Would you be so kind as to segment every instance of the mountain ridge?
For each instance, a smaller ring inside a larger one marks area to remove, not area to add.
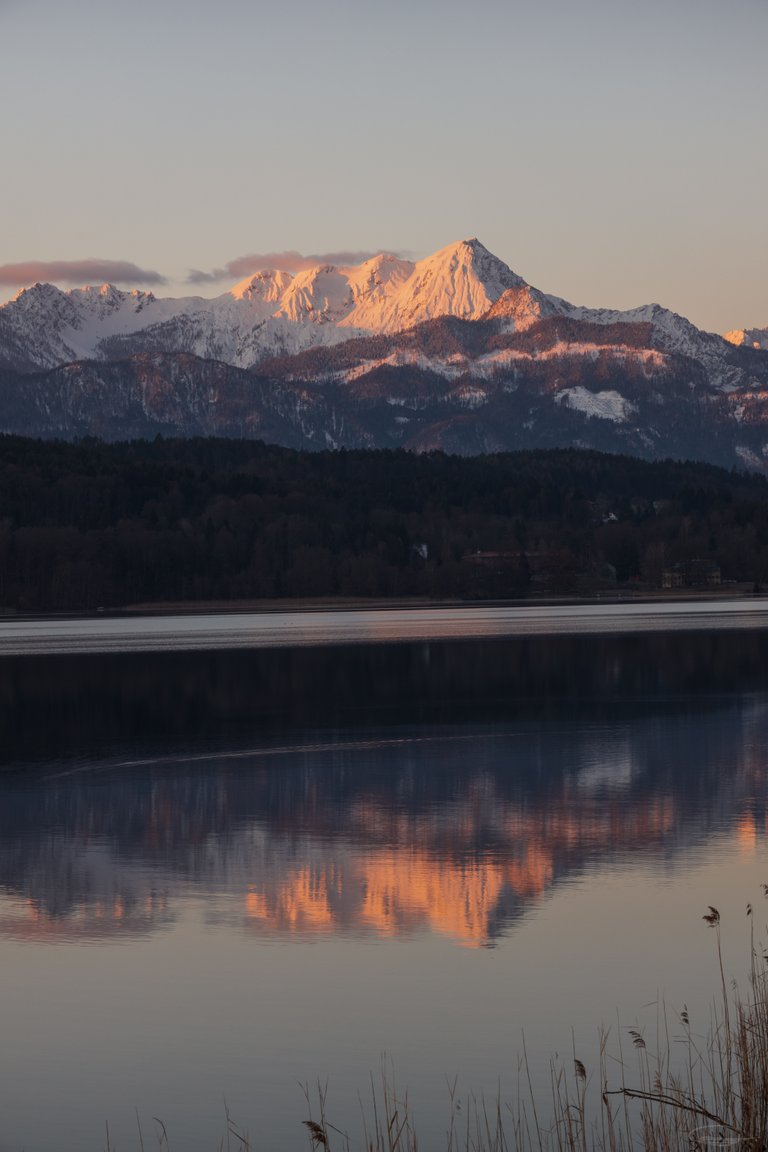
[[[445,314],[463,319],[504,318],[515,331],[554,314],[602,324],[653,322],[657,347],[701,359],[714,383],[721,387],[738,386],[739,381],[722,369],[724,338],[698,329],[685,318],[654,303],[627,310],[581,307],[533,287],[474,238],[451,244],[416,263],[384,252],[356,266],[321,264],[294,274],[278,269],[261,269],[217,297],[158,297],[153,292],[123,291],[109,284],[66,290],[42,282],[21,290],[0,309],[0,365],[28,373],[84,359],[108,360],[146,352],[184,352],[250,369],[266,358],[301,352],[316,345],[332,345],[357,336],[402,331]],[[730,343],[753,344],[751,329],[742,339],[729,332]]]

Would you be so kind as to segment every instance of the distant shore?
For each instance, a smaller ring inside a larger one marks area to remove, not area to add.
[[[267,599],[249,599],[234,601],[176,601],[132,604],[113,611],[140,615],[200,613],[214,612],[223,614],[249,612],[327,611],[438,608],[524,607],[561,606],[602,603],[635,603],[719,601],[758,595],[750,583],[742,586],[713,589],[645,590],[641,591],[611,590],[579,595],[536,595],[515,599],[432,599],[425,597],[386,598],[336,597]]]
[[[759,596],[750,583],[713,589],[605,590],[591,594],[571,595],[539,595],[516,599],[432,599],[425,597],[384,598],[380,597],[319,597],[223,600],[175,600],[135,603],[99,608],[95,610],[62,612],[42,610],[38,612],[20,611],[0,606],[0,619],[89,619],[103,616],[228,615],[256,613],[372,611],[377,610],[501,608],[538,608],[550,606],[570,606],[617,603],[693,603],[705,601],[724,601]]]
[[[759,630],[768,633],[768,598],[711,596],[698,598],[667,597],[647,600],[624,599],[510,603],[478,602],[453,605],[388,603],[334,606],[303,603],[301,607],[272,605],[272,610],[219,611],[209,603],[200,611],[159,609],[79,616],[7,617],[0,622],[0,656],[20,656],[112,652],[294,647],[474,640],[547,636]]]

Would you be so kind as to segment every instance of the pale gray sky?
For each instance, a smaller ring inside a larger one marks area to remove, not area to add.
[[[655,300],[714,330],[768,324],[768,0],[582,0],[476,0],[472,5],[451,0],[295,0],[290,5],[236,0],[0,0],[0,213],[0,263],[121,261],[168,279],[161,292],[180,293],[190,268],[207,273],[252,252],[400,251],[421,255],[473,234],[531,283],[579,303],[627,307]],[[210,295],[229,286],[224,280],[193,289]],[[20,285],[0,284],[0,300]]]

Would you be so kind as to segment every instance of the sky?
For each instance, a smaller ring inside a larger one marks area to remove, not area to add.
[[[110,279],[124,287],[150,287],[158,294],[219,294],[272,255],[362,257],[384,249],[416,258],[473,235],[531,284],[579,304],[624,308],[657,301],[713,331],[768,325],[768,0],[526,0],[386,0],[294,0],[289,4],[243,0],[0,0],[0,301],[37,278],[71,286]]]

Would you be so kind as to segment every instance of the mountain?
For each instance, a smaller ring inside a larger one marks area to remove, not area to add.
[[[685,456],[763,471],[768,469],[768,351],[760,345],[760,330],[719,336],[701,331],[683,317],[654,303],[626,311],[583,308],[534,288],[473,238],[451,245],[416,263],[383,253],[357,266],[320,265],[294,275],[278,269],[260,271],[217,298],[158,299],[151,293],[121,291],[109,285],[65,291],[37,283],[0,308],[0,431],[48,437],[95,435],[111,440],[164,434],[256,437],[295,447],[391,447],[473,453],[525,447],[583,446],[650,457]]]

